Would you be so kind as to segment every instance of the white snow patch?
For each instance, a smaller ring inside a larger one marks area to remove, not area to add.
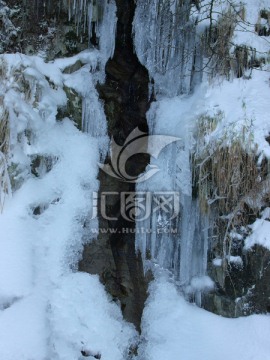
[[[210,313],[186,302],[178,292],[172,283],[169,283],[167,279],[161,278],[152,283],[150,287],[150,295],[143,316],[142,331],[142,335],[145,340],[140,347],[138,360],[155,360],[174,359],[197,360],[203,359],[212,360],[239,359],[270,360],[270,346],[269,342],[270,330],[270,325],[269,316],[263,315],[255,315],[243,318],[235,319],[227,319]]]
[[[101,359],[108,360],[124,360],[129,347],[133,344],[137,334],[135,330],[134,326],[128,324],[123,321],[120,308],[110,299],[99,281],[97,276],[92,276],[82,273],[77,273],[63,277],[59,287],[53,292],[52,296],[50,314],[50,320],[52,331],[50,338],[54,352],[51,358],[62,360],[77,360],[81,350],[88,351],[94,354],[101,354]]]
[[[261,215],[262,219],[266,220],[270,220],[270,208],[268,207],[264,209]]]
[[[248,236],[245,241],[245,249],[249,249],[253,247],[255,244],[260,245],[270,250],[270,221],[262,219],[257,219],[250,227],[252,231],[251,235]]]
[[[201,276],[193,277],[191,280],[190,285],[192,292],[197,291],[202,291],[200,292],[207,291],[214,289],[214,283],[212,279],[208,276],[204,275],[206,276]]]
[[[241,257],[239,256],[235,256],[229,255],[226,257],[229,263],[232,263],[236,265],[241,267],[242,265],[243,267],[243,261]]]
[[[213,265],[217,267],[221,267],[222,265],[222,259],[220,258],[216,258],[212,260]]]

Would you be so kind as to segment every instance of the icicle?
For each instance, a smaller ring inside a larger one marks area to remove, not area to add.
[[[201,294],[204,282],[207,286],[211,281],[205,277],[207,260],[209,218],[200,214],[199,205],[197,200],[192,199],[192,176],[190,156],[193,140],[190,127],[190,113],[194,106],[194,101],[188,96],[171,100],[165,99],[152,104],[147,116],[149,135],[161,134],[166,135],[170,134],[178,137],[183,140],[172,144],[164,148],[157,159],[152,158],[150,164],[158,167],[160,171],[143,183],[137,184],[136,191],[141,192],[149,192],[153,194],[159,192],[172,192],[176,198],[177,209],[175,218],[162,207],[158,212],[154,211],[156,204],[152,201],[151,216],[142,223],[137,223],[136,247],[141,251],[145,270],[149,269],[149,263],[169,271],[186,296],[195,300],[200,307],[201,301]],[[139,232],[141,227],[150,232]]]
[[[73,7],[69,1],[69,20],[73,17],[75,21],[77,32],[77,36],[82,35],[82,33],[88,33],[89,43],[92,36],[92,28],[95,23],[95,31],[96,35],[99,39],[99,47],[101,51],[102,55],[103,64],[105,65],[109,57],[112,57],[114,53],[116,25],[117,21],[116,14],[116,6],[114,0],[108,2],[107,0],[96,0],[95,4],[93,0],[73,0]]]
[[[107,6],[104,6],[103,19],[101,23],[98,22],[97,31],[100,35],[100,49],[104,58],[106,62],[109,58],[113,57],[114,52],[115,48],[115,38],[117,21],[116,12],[116,6],[114,1],[109,1],[111,2],[105,5]]]
[[[138,0],[133,25],[134,41],[136,52],[141,63],[145,65],[155,82],[155,89],[157,94],[163,94],[169,96],[174,96],[178,94],[189,93],[190,89],[190,78],[192,73],[193,59],[195,48],[195,22],[188,19],[191,7],[191,1],[167,0]]]
[[[116,24],[117,20],[116,15],[116,6],[114,0],[73,0],[73,5],[69,2],[69,17],[74,18],[77,29],[77,33],[82,36],[82,33],[88,31],[89,43],[93,35],[92,32],[94,27],[95,34],[98,38],[99,46],[98,58],[99,62],[99,70],[92,74],[87,72],[85,76],[89,77],[88,86],[83,94],[82,113],[82,129],[98,140],[101,160],[104,159],[108,149],[107,123],[102,103],[100,102],[99,97],[95,88],[95,83],[104,81],[105,75],[105,65],[114,52]]]

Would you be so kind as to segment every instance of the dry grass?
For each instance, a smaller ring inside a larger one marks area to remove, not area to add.
[[[256,158],[252,155],[245,152],[239,142],[235,142],[229,147],[219,148],[201,165],[199,165],[200,170],[199,177],[199,181],[200,187],[204,188],[204,194],[206,194],[206,199],[201,199],[201,203],[207,199],[207,203],[211,204],[218,200],[218,208],[222,214],[230,213],[233,208],[236,207],[240,199],[246,195],[255,185],[259,176],[259,172],[256,163]]]
[[[244,127],[243,133],[229,143],[226,138],[214,144],[210,141],[208,145],[203,140],[210,134],[216,126],[217,120],[203,116],[200,120],[198,125],[199,147],[194,158],[194,183],[202,212],[210,214],[214,221],[213,237],[215,244],[215,255],[225,258],[231,254],[231,241],[230,234],[232,230],[238,232],[241,228],[246,226],[252,222],[252,219],[258,217],[260,210],[269,194],[268,164],[266,160],[259,168],[256,153],[247,143],[248,135]]]
[[[240,46],[233,43],[233,34],[238,23],[244,32],[249,30],[244,30],[246,13],[245,7],[241,5],[237,8],[228,4],[227,10],[219,14],[220,15],[217,21],[210,21],[211,24],[202,37],[202,42],[206,58],[209,58],[206,67],[210,80],[214,79],[219,75],[228,79],[232,77],[240,77],[245,76],[250,77],[253,68],[257,68],[268,61],[269,54],[265,53],[259,58],[256,50],[251,47],[243,45]],[[250,74],[246,75],[246,70],[250,68]]]
[[[236,16],[235,12],[229,7],[227,11],[221,14],[217,22],[212,21],[210,26],[203,37],[203,43],[205,50],[205,54],[209,60],[207,68],[209,72],[210,78],[214,78],[218,75],[224,76],[227,78],[229,78],[231,70],[230,62],[231,58],[230,52],[231,42],[235,27],[237,23]]]

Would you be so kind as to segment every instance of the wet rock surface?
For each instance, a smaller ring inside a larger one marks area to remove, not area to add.
[[[99,274],[108,291],[116,301],[120,301],[123,314],[126,319],[134,324],[139,331],[142,313],[147,294],[147,287],[140,256],[135,250],[135,223],[122,216],[120,200],[121,193],[135,193],[135,184],[119,180],[106,174],[102,170],[99,177],[100,183],[100,194],[99,203],[102,207],[106,199],[105,214],[113,220],[106,220],[100,213],[99,220],[100,229],[113,229],[114,233],[101,233],[96,241],[86,246],[80,266],[80,270]],[[108,132],[118,145],[122,146],[130,133],[137,127],[143,132],[148,133],[146,114],[150,103],[148,93],[149,76],[147,71],[139,62],[133,49],[132,30],[132,24],[135,7],[135,2],[128,0],[116,0],[118,22],[117,27],[115,52],[113,58],[109,60],[106,66],[106,83],[97,85],[100,97],[103,102],[108,124]],[[136,176],[143,172],[149,161],[149,156],[142,154],[136,154],[130,158],[126,165],[126,173]],[[105,200],[102,196],[103,192],[115,192],[115,195],[107,195]]]
[[[209,274],[215,282],[216,286],[215,292],[204,295],[203,306],[205,309],[222,316],[229,317],[234,317],[245,316],[253,314],[265,314],[270,312],[270,252],[261,246],[257,245],[252,248],[242,253],[243,262],[242,266],[233,263],[229,264],[225,267],[221,266],[216,267],[209,263],[208,268]]]
[[[2,26],[3,36],[1,39],[1,52],[10,52],[8,53],[20,52],[29,55],[38,54],[48,60],[52,60],[60,57],[71,56],[83,50],[88,48],[88,39],[86,34],[77,35],[76,25],[73,18],[69,22],[68,9],[64,2],[57,0],[42,0],[28,1],[8,0],[0,3],[0,6],[7,9],[4,15],[0,19]]]

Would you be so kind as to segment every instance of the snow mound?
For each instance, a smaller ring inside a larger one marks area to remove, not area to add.
[[[95,355],[100,354],[102,360],[120,360],[125,359],[128,353],[128,349],[133,343],[136,338],[136,332],[134,327],[124,322],[122,318],[121,309],[111,300],[109,303],[109,299],[97,276],[91,276],[87,274],[78,273],[76,274],[71,274],[63,278],[59,287],[54,292],[52,296],[50,315],[51,327],[53,330],[50,337],[55,353],[51,358],[62,360],[77,360],[81,350]]]
[[[196,360],[206,359],[209,360],[223,360],[227,359],[236,360],[241,359],[266,360],[270,360],[270,347],[269,343],[270,329],[270,325],[269,316],[254,315],[249,317],[236,319],[227,319],[210,313],[186,302],[178,293],[173,284],[168,282],[167,278],[161,277],[150,285],[150,295],[143,316],[143,328],[142,335],[145,340],[139,350],[138,360],[156,360],[173,359]]]

